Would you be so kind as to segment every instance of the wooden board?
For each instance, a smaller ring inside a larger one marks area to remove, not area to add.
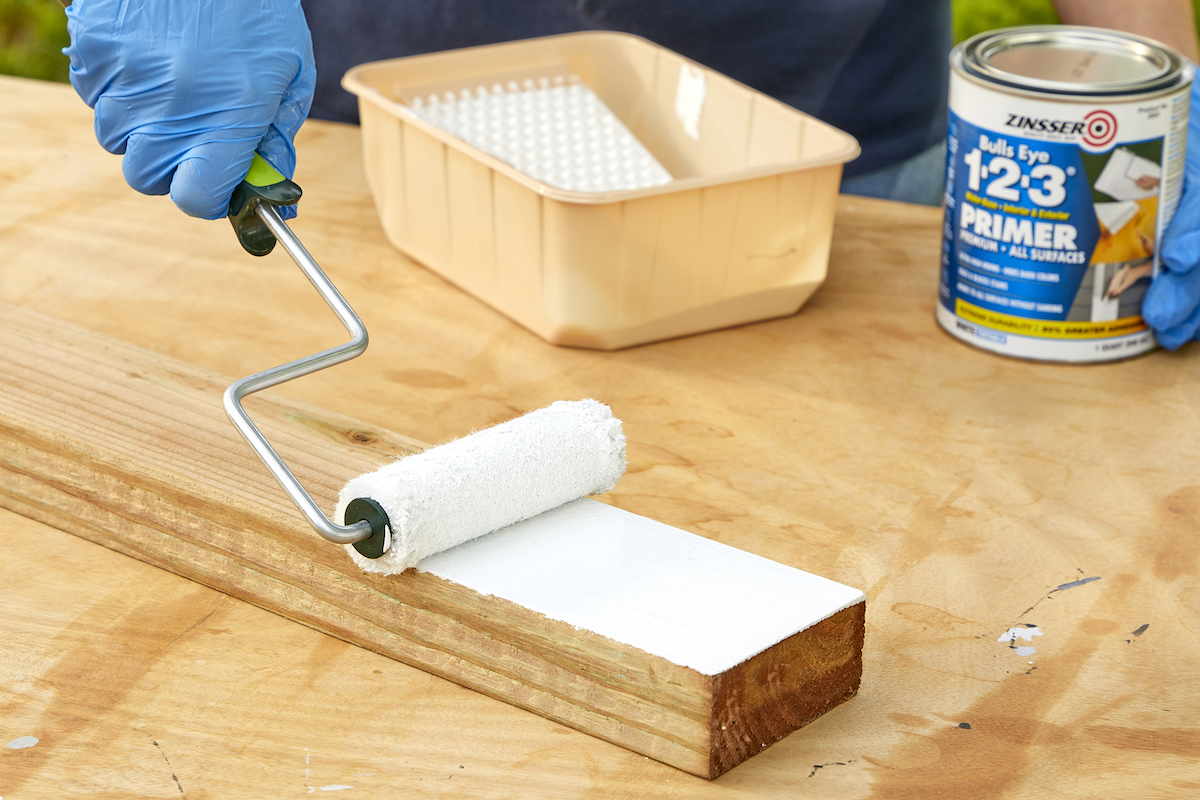
[[[440,555],[433,571],[410,571],[398,576],[364,575],[340,549],[315,536],[287,502],[221,412],[220,395],[230,380],[24,309],[0,305],[0,489],[0,505],[295,619],[698,775],[712,779],[856,694],[860,682],[865,616],[861,593],[818,612],[789,610],[798,595],[821,596],[820,580],[752,556],[749,568],[739,568],[738,552],[687,533],[669,540],[666,557],[648,556],[657,529],[652,524],[615,543],[625,560],[594,561],[596,598],[567,597],[560,605],[620,606],[619,591],[645,596],[639,616],[653,618],[654,592],[694,583],[747,598],[775,576],[768,565],[803,578],[749,603],[748,613],[796,619],[785,638],[740,652],[709,673],[655,654],[654,640],[640,647],[542,607],[517,605],[489,579],[487,563],[511,578],[512,563],[484,557],[483,583],[445,579],[481,563],[472,547],[512,543],[527,550],[537,519]],[[331,496],[347,479],[380,465],[380,448],[391,444],[396,454],[420,445],[410,440],[314,410],[268,403],[263,431],[321,506],[332,508]],[[512,559],[530,570],[517,584],[568,574],[519,551]],[[605,535],[605,526],[642,518],[612,508],[594,524],[574,523],[585,536]],[[739,620],[707,620],[685,639],[721,634]],[[710,571],[691,569],[679,580],[677,564],[695,564],[716,547]],[[645,571],[643,587],[630,580],[643,559],[667,568]],[[658,626],[659,637],[672,635],[670,618]],[[584,574],[567,582],[585,586]]]

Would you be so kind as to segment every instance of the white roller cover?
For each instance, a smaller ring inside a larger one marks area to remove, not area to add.
[[[351,546],[345,547],[355,562],[365,571],[393,575],[417,564],[421,559],[585,496],[601,493],[614,487],[625,469],[625,442],[621,424],[606,405],[591,399],[560,402],[454,441],[399,460],[350,481],[341,491],[334,518],[343,524],[346,506],[357,497],[369,497],[381,505],[389,516],[392,528],[391,548],[379,559],[366,559]]]

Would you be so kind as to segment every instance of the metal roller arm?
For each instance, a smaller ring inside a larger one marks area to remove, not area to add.
[[[245,397],[259,391],[355,358],[365,350],[368,344],[368,333],[360,319],[284,221],[275,207],[265,203],[259,203],[252,210],[267,226],[340,320],[352,337],[348,343],[240,379],[227,388],[223,402],[227,415],[285,491],[321,536],[332,542],[345,545],[360,542],[372,536],[372,524],[365,519],[348,526],[336,524],[324,513],[267,441],[243,408],[242,401]]]

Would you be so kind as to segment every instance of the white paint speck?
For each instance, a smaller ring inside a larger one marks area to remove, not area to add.
[[[1043,636],[1044,632],[1035,625],[1030,627],[1016,627],[1008,629],[997,641],[1002,642],[1013,642],[1019,639],[1026,641],[1031,641],[1034,636]]]
[[[39,739],[32,736],[23,736],[9,742],[7,746],[11,749],[23,749],[33,747],[39,743]]]
[[[1009,643],[1018,656],[1027,657],[1034,655],[1037,651],[1035,647],[1028,645],[1016,647],[1015,642],[1019,640],[1030,642],[1036,636],[1043,636],[1044,632],[1035,626],[1012,627],[999,637],[997,641]]]
[[[353,786],[345,785],[327,785],[319,788],[323,791],[336,791],[350,789],[354,788]]]

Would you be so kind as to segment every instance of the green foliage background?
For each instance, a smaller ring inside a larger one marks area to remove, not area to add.
[[[961,41],[977,33],[997,28],[1031,24],[1047,24],[1061,22],[1050,0],[952,0],[952,7],[955,41]]]
[[[69,44],[63,7],[57,0],[0,0],[0,73],[50,80],[67,81],[68,63],[61,50]]]
[[[61,51],[69,42],[65,27],[63,10],[58,0],[0,0],[0,73],[50,80],[67,81],[67,60]],[[1059,22],[1050,0],[952,0],[956,40],[960,41],[975,33],[994,28],[1025,24]],[[1198,11],[1196,16],[1200,19],[1200,0],[1191,0]]]
[[[1019,25],[1056,23],[1061,22],[1050,0],[951,0],[954,26],[955,41],[961,41],[976,33],[997,28]],[[1191,0],[1198,21],[1200,21],[1200,0]],[[1139,0],[1129,0],[1135,3]]]

